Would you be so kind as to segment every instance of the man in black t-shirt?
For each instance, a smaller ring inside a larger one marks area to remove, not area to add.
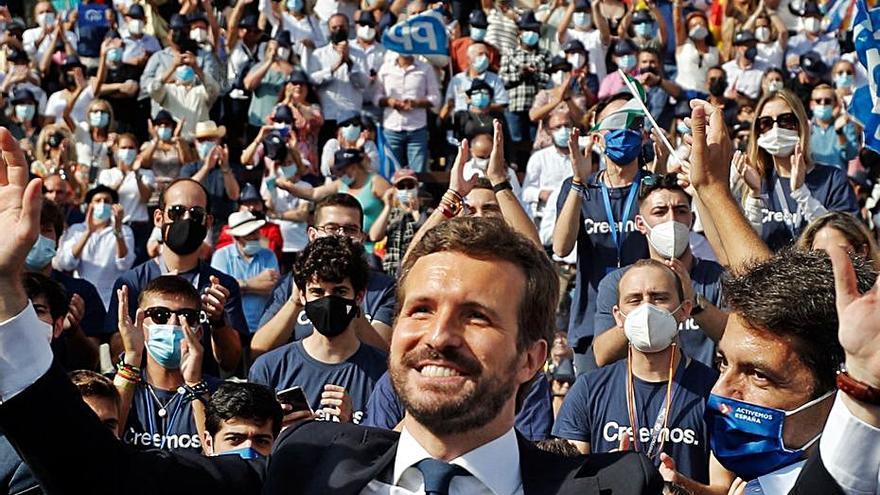
[[[368,400],[375,384],[387,368],[387,355],[383,352],[360,341],[354,321],[359,312],[365,294],[369,270],[362,247],[346,236],[329,236],[312,241],[301,254],[294,266],[295,289],[291,299],[300,302],[316,331],[302,340],[287,344],[260,356],[250,370],[249,381],[266,385],[278,391],[298,386],[303,390],[312,410],[316,411],[318,419],[360,423]],[[312,416],[311,411],[296,410],[289,404],[283,404],[285,414],[284,425]]]

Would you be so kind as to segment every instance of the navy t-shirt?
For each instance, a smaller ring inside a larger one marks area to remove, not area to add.
[[[365,294],[361,309],[368,321],[379,321],[390,326],[393,324],[396,301],[396,284],[395,279],[379,271],[370,270]],[[261,328],[272,319],[289,299],[292,292],[293,275],[289,273],[280,279],[276,286],[259,322]],[[294,331],[289,342],[301,340],[313,333],[314,329],[303,309],[298,316]]]
[[[790,244],[808,223],[804,217],[803,212],[798,212],[797,203],[790,195],[790,178],[779,178],[774,170],[769,179],[765,181],[762,187],[762,194],[767,202],[767,207],[762,209],[762,238],[772,250],[776,251]],[[842,211],[852,213],[858,213],[858,204],[845,172],[835,167],[817,164],[805,177],[805,184],[813,196],[817,200],[829,211]],[[790,226],[786,224],[786,214],[776,191],[777,182],[781,187],[790,213],[794,218],[788,217]]]
[[[351,397],[353,414],[352,419],[353,423],[360,424],[369,398],[377,381],[387,369],[387,355],[380,350],[362,343],[359,349],[345,362],[333,364],[320,362],[309,355],[305,350],[300,340],[275,349],[259,357],[250,369],[249,381],[265,385],[277,392],[297,385],[302,388],[313,409],[318,415],[318,419],[327,419],[322,416],[320,402],[325,383],[344,387]]]
[[[603,172],[597,172],[586,183],[586,194],[581,205],[581,223],[577,240],[577,263],[576,284],[572,297],[568,335],[569,344],[580,353],[585,352],[594,334],[597,290],[600,282],[606,274],[622,266],[626,266],[649,256],[648,246],[645,236],[636,229],[635,218],[638,212],[637,195],[633,195],[633,204],[626,219],[622,219],[631,186],[608,189],[614,221],[623,226],[623,232],[617,231],[621,242],[620,258],[618,260],[618,248],[613,239],[599,180]],[[570,178],[564,181],[557,202],[557,215],[561,212],[572,184]]]
[[[722,303],[721,277],[725,269],[715,262],[695,258],[690,274],[695,293],[701,295],[716,306],[721,307]],[[711,367],[714,365],[715,343],[701,329],[692,316],[679,324],[679,341],[685,354]],[[611,309],[618,303],[618,285],[620,280],[629,267],[625,267],[608,274],[601,282],[598,289],[595,334],[599,335],[616,326]]]
[[[605,367],[585,373],[578,378],[567,394],[553,429],[553,436],[590,443],[591,452],[608,452],[619,448],[622,435],[632,433],[628,413],[626,392],[627,360],[622,360]],[[662,450],[675,460],[679,472],[702,483],[708,483],[708,466],[710,447],[704,419],[705,403],[718,376],[717,372],[698,361],[682,359],[676,372],[671,410],[666,429],[660,432],[660,438],[666,437]],[[634,377],[635,413],[639,428],[639,447],[643,452],[650,443],[651,433],[666,397],[667,382],[649,383]],[[659,454],[654,459],[655,466],[659,464]]]
[[[133,321],[135,320],[139,295],[149,282],[163,275],[162,271],[156,259],[151,259],[129,270],[117,279],[114,285],[106,317],[105,327],[108,332],[114,333],[118,331],[118,301],[116,296],[117,290],[124,285],[128,285],[129,295],[129,314]],[[199,261],[198,267],[188,272],[183,272],[178,275],[191,282],[200,294],[211,284],[210,277],[215,275],[219,280],[221,285],[227,289],[230,293],[225,305],[225,312],[228,323],[242,335],[248,335],[248,328],[241,303],[240,289],[236,280],[228,275],[213,268],[208,264]],[[220,376],[220,370],[212,352],[205,352],[203,362],[203,373],[214,376]],[[212,349],[210,328],[204,325],[202,335],[202,345],[207,350]]]
[[[67,274],[53,269],[51,273],[51,279],[61,284],[65,289],[68,295],[78,294],[84,300],[85,311],[80,326],[86,335],[92,337],[100,337],[114,332],[116,327],[109,328],[105,327],[106,310],[98,292],[94,285],[90,282],[84,279],[75,278]]]
[[[532,385],[516,418],[515,427],[517,431],[530,441],[540,441],[549,437],[553,423],[553,413],[549,383],[543,373]],[[404,416],[404,408],[396,394],[391,383],[390,375],[387,371],[377,383],[367,405],[363,425],[387,429],[394,429]]]
[[[188,451],[198,454],[202,454],[202,444],[196,425],[191,402],[186,400],[178,390],[168,391],[152,387],[152,394],[143,380],[137,387],[133,397],[123,436],[123,441],[140,449],[154,449]],[[213,393],[222,381],[205,375],[209,390]],[[159,411],[164,407],[166,414],[160,417]]]

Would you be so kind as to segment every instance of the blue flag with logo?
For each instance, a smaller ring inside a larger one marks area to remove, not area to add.
[[[878,92],[878,83],[880,83],[880,40],[876,37],[880,28],[880,8],[869,9],[865,0],[857,0],[856,12],[853,28],[854,43],[860,63],[866,68],[868,76],[868,84],[857,88],[851,101],[849,111],[853,118],[864,127],[865,146],[874,151],[880,153],[880,92]]]
[[[438,11],[431,10],[406,19],[386,29],[382,36],[381,42],[385,48],[401,54],[414,55],[448,55],[448,36],[442,14]]]

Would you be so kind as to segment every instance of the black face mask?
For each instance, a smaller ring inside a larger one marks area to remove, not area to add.
[[[251,212],[257,220],[265,220],[266,216],[265,212],[261,211],[253,211]]]
[[[721,77],[710,80],[709,87],[709,92],[712,96],[719,97],[723,96],[727,86],[727,82],[725,78],[719,78]]]
[[[71,90],[75,89],[77,85],[76,80],[73,74],[67,73],[62,74],[62,85],[67,89]]]
[[[182,256],[190,255],[198,250],[204,240],[207,233],[207,227],[202,223],[198,223],[191,219],[187,218],[181,218],[169,224],[165,224],[165,245],[175,253]]]
[[[659,75],[659,69],[654,67],[650,67],[645,67],[640,69],[641,74],[642,73],[648,73],[656,75]]]
[[[337,30],[330,33],[330,39],[332,43],[336,44],[349,39],[349,34],[347,29],[343,28]]]
[[[312,323],[316,331],[329,338],[335,337],[344,332],[351,322],[358,314],[360,310],[355,300],[342,298],[342,297],[331,295],[313,301],[307,302],[304,309],[307,316]]]
[[[744,54],[745,59],[750,62],[752,62],[756,59],[757,55],[757,48],[754,46],[747,48]]]

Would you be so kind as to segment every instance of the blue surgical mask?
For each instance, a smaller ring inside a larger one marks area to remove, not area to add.
[[[412,200],[415,195],[415,190],[397,190],[396,193],[399,202],[406,204],[411,204]]]
[[[175,72],[176,77],[179,82],[186,83],[192,82],[195,78],[195,71],[191,66],[187,65],[178,66]]]
[[[361,130],[360,126],[354,125],[349,125],[341,128],[343,138],[348,141],[356,141],[361,134]]]
[[[123,163],[126,165],[131,165],[134,161],[137,155],[137,150],[129,148],[127,149],[119,149],[116,154],[116,160]]]
[[[288,0],[286,3],[287,8],[291,11],[296,12],[300,12],[303,10],[304,4],[303,0]]]
[[[567,127],[561,127],[553,131],[552,135],[555,145],[560,148],[567,148],[569,141],[571,133],[571,128],[566,126]]]
[[[96,203],[93,208],[93,218],[98,221],[105,221],[110,219],[112,214],[112,205],[105,203]]]
[[[42,235],[40,235],[28,254],[25,261],[26,267],[30,270],[37,271],[42,269],[50,263],[56,254],[56,242]]]
[[[591,17],[589,13],[585,12],[575,12],[572,17],[573,22],[576,27],[582,28],[586,27],[590,25]]]
[[[616,129],[609,132],[605,135],[605,155],[616,164],[623,166],[629,164],[638,157],[641,151],[642,136],[640,131],[627,129]]]
[[[161,367],[168,369],[179,369],[181,360],[181,343],[184,338],[184,333],[183,329],[180,325],[162,324],[155,324],[149,327],[149,338],[145,345],[148,353]]]
[[[652,38],[654,34],[654,27],[653,23],[647,22],[636,24],[633,27],[635,34],[640,37],[647,38]]]
[[[813,112],[814,115],[818,120],[826,122],[832,120],[833,116],[833,107],[830,105],[818,105],[814,107]]]
[[[488,93],[482,92],[473,93],[470,97],[470,104],[474,107],[480,109],[484,109],[488,106],[490,101]]]
[[[123,53],[121,48],[113,48],[108,50],[106,56],[107,61],[112,63],[116,63],[121,62]]]
[[[102,128],[106,127],[109,123],[109,113],[102,111],[94,111],[89,113],[89,122],[92,127],[98,128]]]
[[[281,167],[281,175],[286,178],[294,178],[297,173],[297,165],[289,165]]]
[[[346,175],[344,175],[340,177],[340,181],[347,187],[351,186],[354,182],[354,178],[350,176]]]
[[[15,114],[17,119],[21,121],[29,121],[34,118],[35,112],[35,106],[32,104],[17,104],[14,108]]]
[[[206,160],[210,153],[216,145],[213,141],[204,141],[197,144],[197,151],[199,156],[202,161]]]
[[[678,135],[691,134],[691,129],[687,126],[683,120],[677,121],[676,128]]]
[[[162,126],[163,127],[158,127],[157,131],[157,135],[159,139],[166,142],[171,140],[173,135],[173,131],[170,127]]]
[[[706,418],[711,448],[715,456],[723,466],[745,480],[751,480],[806,458],[805,451],[819,439],[818,435],[799,449],[788,449],[783,444],[783,426],[786,417],[806,409],[824,400],[831,395],[832,391],[791,411],[787,411],[757,405],[717,395],[711,393],[706,406]]]
[[[488,69],[489,65],[489,58],[485,55],[480,55],[477,59],[472,62],[472,67],[477,73],[482,74]]]
[[[472,40],[477,42],[481,42],[485,39],[486,33],[486,29],[482,28],[477,28],[471,27],[470,32],[470,36]]]
[[[262,246],[259,240],[250,240],[245,242],[245,245],[241,248],[245,255],[249,256],[253,256],[257,254],[262,248]]]
[[[853,84],[853,75],[845,73],[839,73],[835,78],[835,83],[836,87],[841,88],[850,88]]]
[[[265,457],[257,451],[251,447],[242,448],[231,450],[218,454],[219,455],[238,455],[243,459],[250,460],[261,459]]]
[[[621,69],[625,71],[631,70],[635,67],[636,63],[636,57],[633,55],[623,55],[618,58],[618,64]]]
[[[527,46],[534,46],[538,43],[540,36],[538,32],[532,31],[523,31],[520,36],[523,43]]]

